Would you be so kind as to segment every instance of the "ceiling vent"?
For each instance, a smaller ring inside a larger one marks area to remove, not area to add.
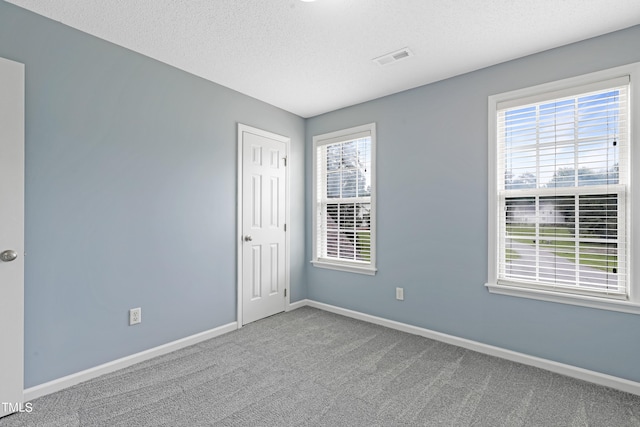
[[[407,58],[414,55],[408,48],[404,48],[397,51],[393,52],[387,54],[373,59],[374,62],[381,66],[386,66],[390,64],[394,63]]]

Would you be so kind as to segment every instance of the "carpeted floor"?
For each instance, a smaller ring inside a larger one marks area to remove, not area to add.
[[[324,426],[613,426],[640,426],[640,396],[628,394],[460,348],[311,308],[305,307],[250,324],[239,330],[95,379],[33,401],[33,412],[16,414],[0,419],[1,426]]]

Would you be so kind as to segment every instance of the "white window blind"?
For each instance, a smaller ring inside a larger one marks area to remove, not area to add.
[[[559,98],[547,99],[538,95],[533,103],[510,101],[497,108],[498,251],[497,262],[498,284],[537,287],[549,290],[626,299],[628,295],[627,247],[628,243],[626,202],[629,182],[628,133],[628,77],[588,87],[572,89],[573,94]]]
[[[375,182],[373,173],[374,137],[371,124],[361,128],[356,128],[314,138],[315,160],[315,195],[314,264],[322,266],[350,266],[356,269],[338,268],[358,272],[358,268],[375,269],[375,243],[374,230],[375,206],[373,197]]]
[[[627,300],[629,290],[627,204],[629,188],[629,77],[624,77],[583,87],[517,100],[510,100],[497,106],[496,143],[498,236],[497,241],[497,282],[501,284]]]

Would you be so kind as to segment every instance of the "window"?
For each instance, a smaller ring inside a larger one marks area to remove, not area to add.
[[[639,65],[635,64],[581,77],[490,97],[489,102],[490,127],[489,134],[489,281],[487,285],[491,292],[639,313],[640,302],[631,277],[638,257],[631,253],[631,210],[633,198],[631,176],[632,153],[636,152],[632,143],[633,129],[630,108],[633,95],[631,81]]]
[[[375,252],[375,123],[313,137],[314,152],[313,169],[314,180],[313,255],[312,262],[315,266],[371,275],[376,273]]]

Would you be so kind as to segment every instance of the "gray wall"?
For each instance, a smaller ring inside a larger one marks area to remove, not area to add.
[[[372,277],[309,267],[307,274],[309,298],[322,302],[589,369],[640,382],[640,316],[490,294],[484,287],[487,277],[487,96],[494,94],[599,70],[640,60],[640,25],[630,29],[545,52],[309,119],[306,128],[307,224],[311,223],[311,176],[312,136],[370,122],[377,122],[378,274]],[[404,287],[405,302],[395,301],[395,287]],[[311,259],[311,234],[307,226],[307,259]]]
[[[292,229],[292,301],[306,298],[304,244],[304,120],[295,115],[0,1],[0,56],[26,64],[26,137],[25,382],[26,388],[228,323],[236,320],[236,201],[237,121],[291,137]],[[128,327],[128,308],[142,306],[143,324]]]

